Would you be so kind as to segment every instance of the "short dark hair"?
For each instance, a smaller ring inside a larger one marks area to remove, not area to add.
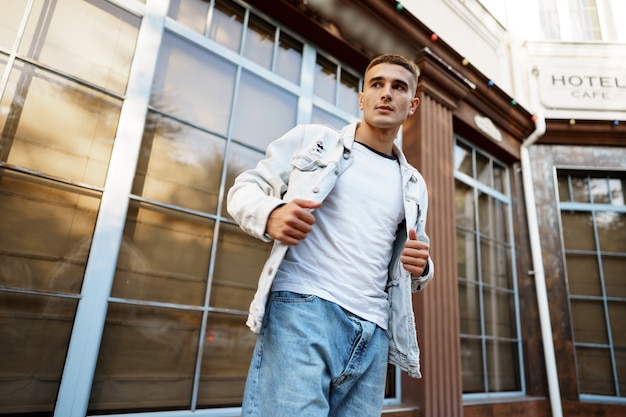
[[[372,67],[384,63],[388,63],[402,66],[410,72],[414,76],[415,80],[415,84],[417,85],[419,73],[419,69],[415,63],[403,56],[395,54],[384,54],[376,57],[371,60],[365,71],[366,74]]]

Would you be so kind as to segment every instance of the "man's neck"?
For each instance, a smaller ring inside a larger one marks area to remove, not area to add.
[[[393,144],[398,132],[399,128],[393,129],[386,129],[374,128],[361,121],[356,130],[355,139],[384,154],[392,156],[393,154]]]

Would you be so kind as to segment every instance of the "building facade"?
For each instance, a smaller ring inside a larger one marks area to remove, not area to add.
[[[365,66],[377,54],[393,51],[414,59],[420,69],[418,112],[404,124],[399,142],[409,160],[422,172],[430,191],[429,225],[436,279],[413,299],[424,377],[416,381],[389,366],[384,415],[397,417],[516,416],[616,416],[626,414],[626,189],[626,37],[617,18],[624,11],[616,0],[543,1],[409,0],[24,0],[0,3],[0,409],[1,416],[143,415],[148,416],[237,416],[255,336],[244,324],[259,272],[271,247],[242,233],[227,212],[225,196],[236,175],[260,161],[269,142],[298,123],[323,123],[339,127],[360,117],[357,99]]]

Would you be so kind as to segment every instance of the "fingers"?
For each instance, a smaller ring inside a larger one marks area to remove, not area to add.
[[[312,229],[312,227],[315,222],[315,218],[311,211],[316,208],[320,207],[322,203],[307,200],[296,199],[276,209],[271,213],[267,223],[266,230],[269,235],[275,239],[289,245],[297,245]]]
[[[425,242],[417,240],[417,235],[415,229],[409,229],[408,234],[408,239],[405,244],[405,246],[400,259],[403,265],[403,267],[413,275],[420,276],[423,272],[428,262],[429,254],[429,245]]]

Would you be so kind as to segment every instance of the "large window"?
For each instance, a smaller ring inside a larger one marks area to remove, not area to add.
[[[550,40],[573,41],[581,42],[594,41],[617,42],[625,40],[623,31],[620,26],[619,16],[623,15],[622,11],[626,11],[624,4],[621,0],[539,0],[539,17],[541,34],[543,39]]]
[[[0,415],[48,414],[54,409],[74,321],[82,290],[86,266],[102,195],[139,26],[140,19],[103,1],[63,1],[0,2],[0,373]]]
[[[456,238],[460,318],[460,330],[463,392],[467,397],[500,396],[523,392],[524,388],[519,321],[518,292],[514,263],[515,256],[513,243],[508,168],[493,157],[473,147],[457,136],[454,151],[455,175]]]
[[[574,172],[563,170],[557,172],[563,243],[564,248],[577,370],[579,391],[582,398],[610,398],[626,402],[626,311],[626,202],[626,175],[622,173]]]

